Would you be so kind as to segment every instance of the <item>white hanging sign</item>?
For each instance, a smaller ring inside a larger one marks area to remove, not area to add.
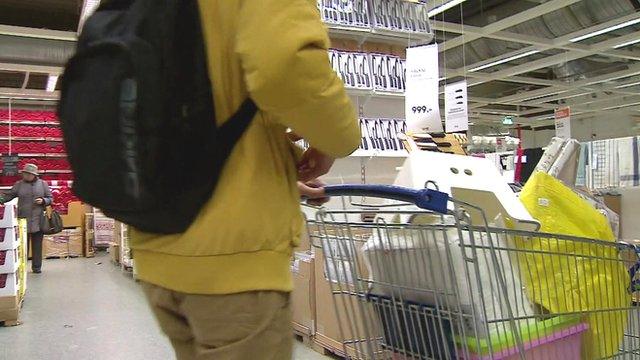
[[[571,138],[570,115],[570,107],[563,107],[555,110],[554,116],[555,118],[555,124],[556,136],[562,138],[566,139]]]
[[[406,75],[405,106],[405,115],[409,131],[426,132],[442,132],[443,130],[439,109],[438,66],[438,49],[437,44],[424,46],[407,48]]]
[[[464,131],[468,130],[468,118],[467,95],[467,84],[466,79],[462,81],[445,85],[445,125],[447,133],[453,132]]]

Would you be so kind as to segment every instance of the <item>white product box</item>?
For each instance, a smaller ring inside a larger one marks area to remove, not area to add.
[[[15,273],[0,274],[0,297],[18,296],[20,287],[19,277],[17,272],[13,272]]]
[[[386,91],[390,90],[390,82],[388,70],[387,61],[388,55],[380,54],[369,54],[371,69],[373,80],[374,89],[377,90]]]
[[[4,250],[15,249],[20,246],[20,242],[19,237],[17,232],[17,228],[13,227],[7,228],[0,228],[0,250]]]
[[[12,273],[17,272],[20,264],[20,259],[17,249],[10,249],[8,250],[0,250],[0,274]]]
[[[15,199],[10,202],[6,203],[4,206],[0,206],[0,228],[9,228],[18,226],[17,209],[17,199]]]

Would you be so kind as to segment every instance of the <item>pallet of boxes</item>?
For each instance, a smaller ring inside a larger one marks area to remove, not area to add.
[[[112,262],[117,265],[122,267],[123,270],[133,271],[133,262],[129,245],[129,229],[127,225],[106,216],[96,208],[93,213],[92,220],[93,218],[94,230],[92,235],[95,246],[101,248],[108,248],[108,252],[110,253]]]
[[[114,263],[119,263],[119,245],[115,243],[114,236],[116,225],[116,221],[113,219],[106,216],[98,209],[94,209],[91,215],[93,233],[89,235],[93,236],[93,243],[96,248],[103,249],[108,249],[108,251],[111,255],[111,258]]]
[[[337,262],[325,261],[325,249],[333,246],[319,237],[318,227],[310,224],[307,231],[302,237],[301,243],[294,253],[291,269],[293,278],[294,288],[291,298],[292,306],[294,335],[303,340],[303,342],[318,352],[327,355],[331,354],[343,357],[358,357],[358,351],[352,346],[343,347],[343,343],[349,342],[351,336],[348,328],[340,329],[340,324],[334,304],[334,292],[331,279],[341,273],[349,273],[348,269],[336,269],[331,267]],[[353,303],[354,297],[343,295],[338,301],[342,306],[337,309],[343,321],[348,318],[363,325],[358,312],[354,310],[350,317],[344,313],[344,308],[357,309],[357,304]],[[363,240],[371,236],[371,229],[352,229],[352,236]],[[325,229],[328,233],[332,233],[331,229]],[[366,269],[361,269],[361,273],[366,273]]]
[[[61,233],[50,235],[45,235],[43,241],[43,256],[46,258],[60,258],[79,257],[85,255],[85,214],[90,207],[80,202],[76,201],[68,203],[68,209],[67,214],[61,214],[64,229]]]
[[[19,315],[22,303],[26,292],[27,256],[26,252],[27,246],[27,224],[25,219],[18,220],[17,215],[17,200],[15,200],[0,208],[0,322],[6,326],[14,326],[19,324]]]

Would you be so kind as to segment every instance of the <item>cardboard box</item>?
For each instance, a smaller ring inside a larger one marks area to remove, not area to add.
[[[82,227],[85,225],[84,214],[91,211],[91,207],[82,203],[83,202],[75,201],[68,204],[68,211],[66,215],[61,215],[63,226],[67,228],[74,227]]]
[[[315,285],[314,262],[314,255],[310,252],[295,252],[291,268],[294,286],[294,289],[291,295],[292,311],[292,317],[295,330],[306,335],[313,335],[315,332]]]
[[[5,273],[12,273],[18,271],[20,264],[20,260],[19,253],[18,249],[11,249],[7,250],[0,250],[0,274]]]
[[[0,228],[9,228],[18,226],[17,209],[17,198],[9,202],[3,205],[5,206],[0,207]]]
[[[86,230],[83,245],[83,255],[86,257],[91,257],[95,256],[94,237],[94,230]]]
[[[16,227],[11,227],[9,228],[0,228],[0,250],[4,250],[15,249],[19,247],[20,243],[19,235]]]
[[[120,246],[121,245],[112,243],[112,244],[109,245],[109,252],[111,256],[111,261],[117,264],[121,263],[120,262]]]
[[[21,296],[4,296],[0,298],[0,322],[6,321],[9,322],[17,322],[21,303]]]
[[[13,272],[15,273],[0,274],[0,297],[13,297],[19,295],[20,285],[20,274],[17,272]]]
[[[87,212],[86,214],[85,212],[84,219],[85,219],[84,226],[85,230],[94,230],[94,214],[91,212]]]
[[[332,277],[335,270],[327,269],[323,252],[321,248],[315,248],[315,261],[314,265],[315,285],[316,329],[315,340],[324,347],[330,349],[338,355],[345,356],[343,343],[363,335],[362,331],[366,328],[361,314],[370,319],[375,318],[373,307],[354,296],[348,295],[334,295],[332,286],[338,288],[337,284],[330,282],[328,277]],[[355,236],[366,238],[371,235],[371,230],[364,230],[353,228],[350,232]],[[348,355],[358,358],[364,354],[358,354],[355,348],[347,346]],[[358,261],[363,267],[357,272],[363,279],[368,277],[363,261]],[[358,329],[361,334],[353,334],[352,329]],[[335,300],[338,305],[336,314]],[[341,324],[343,333],[341,334]]]
[[[107,246],[114,242],[114,236],[115,220],[104,216],[95,216],[94,222],[95,226],[94,227],[94,242],[95,246]]]
[[[65,229],[60,233],[53,235],[45,235],[43,242],[43,257],[47,258],[50,257],[74,257],[83,255],[83,247],[84,235],[82,227],[80,227],[73,229]]]

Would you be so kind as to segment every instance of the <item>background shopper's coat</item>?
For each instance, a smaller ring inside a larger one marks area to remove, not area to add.
[[[2,196],[2,202],[7,202],[18,196],[18,217],[27,219],[28,223],[28,233],[35,233],[41,231],[40,227],[42,219],[44,215],[44,208],[52,203],[53,199],[52,195],[47,183],[39,178],[32,182],[28,182],[21,180],[15,183],[10,191]],[[39,198],[44,198],[44,205],[39,205],[35,204],[35,200]]]
[[[223,173],[214,195],[188,230],[182,235],[161,236],[132,232],[136,265],[140,279],[179,292],[202,294],[221,294],[257,290],[291,291],[292,287],[289,264],[293,246],[297,243],[303,223],[299,206],[299,195],[296,185],[296,158],[286,134],[287,127],[307,139],[311,145],[330,155],[346,156],[358,147],[360,138],[356,114],[341,82],[330,66],[327,51],[329,39],[314,2],[307,0],[199,0],[209,59],[210,77],[213,85],[217,119],[221,124],[233,113],[247,96],[251,96],[260,110],[253,123],[234,150]]]

